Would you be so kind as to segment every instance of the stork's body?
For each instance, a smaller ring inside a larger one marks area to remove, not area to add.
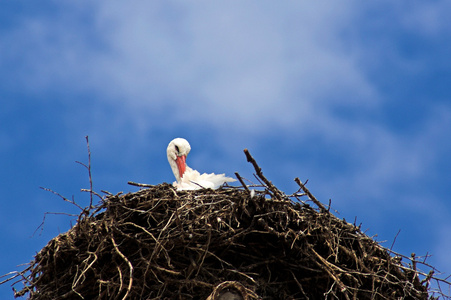
[[[191,149],[188,141],[182,138],[176,138],[169,143],[167,150],[167,155],[169,163],[177,181],[172,184],[179,190],[193,190],[205,188],[217,189],[227,182],[232,182],[237,180],[225,176],[225,174],[213,174],[215,173],[207,174],[200,174],[199,172],[188,167],[186,163],[186,158]]]

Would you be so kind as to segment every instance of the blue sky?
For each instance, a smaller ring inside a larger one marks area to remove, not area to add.
[[[362,224],[362,228],[389,247],[400,230],[393,249],[403,254],[432,255],[427,261],[446,274],[451,274],[451,202],[451,116],[450,3],[446,1],[311,2],[233,1],[125,1],[83,1],[0,1],[0,211],[1,239],[0,274],[17,269],[17,265],[28,262],[51,238],[69,229],[72,218],[61,215],[47,215],[43,230],[33,234],[42,221],[45,212],[79,213],[75,207],[38,187],[48,187],[85,207],[90,197],[79,189],[89,187],[87,171],[74,161],[87,162],[85,135],[90,136],[94,190],[136,191],[127,180],[155,184],[175,180],[166,159],[166,146],[174,137],[186,137],[193,147],[187,163],[202,172],[233,173],[252,179],[252,166],[247,163],[242,150],[248,148],[263,169],[264,174],[287,194],[298,190],[293,178],[309,179],[308,187],[317,198],[326,204],[330,198],[340,217]],[[10,286],[0,286],[0,299],[13,299]]]

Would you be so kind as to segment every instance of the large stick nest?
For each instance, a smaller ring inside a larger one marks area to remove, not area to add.
[[[227,187],[219,190],[177,191],[170,184],[163,184],[131,193],[105,196],[96,208],[89,212],[83,212],[73,228],[51,240],[37,255],[26,271],[22,273],[24,287],[15,296],[28,295],[30,299],[326,299],[428,299],[428,287],[430,277],[421,281],[413,258],[410,267],[401,263],[401,257],[390,255],[389,251],[361,232],[360,228],[336,217],[316,201],[308,205],[314,196],[298,181],[304,192],[287,197],[271,184],[252,190],[248,187],[235,188]],[[308,197],[307,201],[301,201],[300,196]]]

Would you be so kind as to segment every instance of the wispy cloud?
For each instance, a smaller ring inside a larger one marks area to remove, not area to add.
[[[51,89],[60,86],[77,91],[90,90],[97,91],[104,102],[125,102],[129,108],[159,112],[170,106],[172,113],[168,120],[197,120],[228,130],[235,124],[246,130],[257,132],[261,129],[285,127],[310,121],[317,110],[323,110],[331,101],[341,105],[351,105],[363,97],[366,103],[371,102],[374,91],[352,56],[345,53],[343,42],[334,37],[343,29],[343,14],[349,14],[343,7],[334,11],[330,7],[293,5],[275,10],[269,3],[262,5],[241,4],[233,7],[226,5],[185,6],[150,4],[127,6],[115,1],[114,5],[99,5],[91,21],[94,27],[87,28],[72,21],[59,18],[52,18],[24,20],[21,27],[11,32],[7,39],[14,42],[14,52],[9,56],[19,55],[25,58],[22,66],[27,71],[17,75],[28,88]],[[237,120],[230,124],[229,119]]]
[[[349,175],[356,181],[388,183],[402,176],[417,178],[430,164],[431,154],[424,145],[425,139],[433,139],[433,131],[427,129],[441,120],[435,118],[435,109],[431,103],[430,120],[423,120],[424,126],[417,134],[406,137],[392,132],[379,119],[387,98],[370,78],[375,75],[370,56],[379,63],[388,56],[400,58],[382,45],[396,44],[395,36],[374,36],[376,40],[370,43],[360,40],[363,33],[355,30],[357,20],[364,23],[364,28],[388,30],[388,25],[378,24],[377,18],[361,21],[365,14],[375,6],[354,6],[351,1],[336,5],[308,4],[287,4],[275,7],[271,2],[224,3],[214,4],[206,2],[190,5],[177,2],[166,3],[152,2],[133,6],[114,1],[107,4],[92,5],[91,14],[72,3],[75,12],[66,18],[49,15],[23,19],[19,26],[3,37],[2,45],[8,43],[12,46],[5,59],[16,62],[20,66],[14,75],[21,86],[31,91],[66,90],[80,94],[91,92],[97,95],[93,100],[101,105],[108,105],[116,115],[116,121],[129,119],[134,129],[144,134],[158,123],[169,128],[182,123],[192,126],[210,126],[221,132],[242,132],[258,140],[268,133],[297,134],[298,140],[310,134],[319,136],[324,142],[353,157]],[[439,31],[444,25],[435,25],[428,22],[430,15],[439,15],[442,2],[425,10],[413,9],[404,12],[394,4],[390,14],[397,24],[405,24],[396,30],[416,32],[423,23],[431,27],[428,31]],[[425,20],[417,24],[410,19]],[[379,40],[382,46],[372,48]],[[79,21],[86,19],[89,26]]]
[[[15,61],[18,66],[13,77],[20,86],[31,91],[66,90],[76,93],[93,92],[96,96],[94,101],[108,105],[119,114],[133,115],[135,127],[145,131],[163,120],[167,127],[180,123],[212,126],[221,131],[248,132],[260,138],[263,132],[290,131],[290,127],[305,128],[314,123],[310,131],[329,141],[347,140],[357,149],[389,153],[379,165],[381,170],[405,150],[400,145],[414,146],[416,136],[411,142],[392,135],[387,128],[381,127],[377,117],[384,102],[394,100],[385,98],[372,78],[369,52],[377,63],[391,53],[381,48],[369,48],[379,40],[383,46],[396,41],[375,35],[375,42],[370,44],[360,41],[361,32],[353,38],[357,24],[373,6],[355,5],[350,1],[337,5],[307,4],[289,4],[273,6],[271,2],[228,3],[188,5],[178,2],[164,3],[160,2],[144,3],[134,6],[114,1],[107,4],[92,5],[90,13],[73,4],[74,11],[69,17],[63,18],[56,15],[39,15],[24,19],[2,39],[2,44],[12,45],[3,62]],[[440,14],[442,2],[434,6],[429,5],[426,10],[412,9],[405,12],[390,4],[392,17],[400,24],[405,24],[402,30],[414,32],[424,23],[438,30],[445,25],[430,25],[428,16]],[[336,111],[355,111],[361,118],[351,121]],[[405,171],[415,171],[415,159],[405,158]],[[377,19],[370,19],[365,25],[374,24],[385,30],[387,25],[377,25]],[[417,25],[411,19],[426,20]]]

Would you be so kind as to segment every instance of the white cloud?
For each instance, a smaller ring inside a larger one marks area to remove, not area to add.
[[[374,92],[353,58],[342,51],[344,45],[335,37],[342,27],[343,15],[348,13],[342,6],[335,10],[327,6],[294,5],[276,9],[262,5],[239,4],[234,6],[203,3],[201,7],[193,4],[171,12],[182,16],[178,20],[151,12],[160,11],[161,7],[150,5],[127,8],[106,6],[101,8],[99,23],[111,23],[114,29],[108,36],[113,55],[104,56],[99,70],[111,69],[105,74],[117,89],[114,90],[127,96],[127,102],[142,108],[156,108],[170,101],[180,107],[174,114],[176,120],[199,120],[222,129],[230,129],[232,119],[243,130],[255,132],[262,128],[283,127],[310,121],[314,109],[323,111],[330,101],[338,102],[342,105],[350,105],[363,98],[372,103]]]
[[[261,129],[274,129],[306,124],[328,109],[330,102],[345,106],[365,102],[374,104],[375,92],[353,56],[346,52],[346,45],[338,38],[340,31],[349,25],[346,20],[351,13],[351,7],[344,5],[298,4],[274,5],[270,2],[238,2],[232,5],[227,2],[186,5],[180,2],[163,3],[159,2],[141,3],[137,5],[110,2],[94,7],[92,27],[76,24],[73,17],[66,21],[61,18],[32,18],[23,22],[23,27],[10,33],[9,40],[15,43],[15,53],[24,54],[28,74],[19,74],[26,87],[50,89],[60,86],[77,92],[87,90],[96,91],[102,100],[124,102],[132,112],[145,111],[158,115],[170,108],[172,115],[167,118],[169,122],[197,120],[214,126],[221,130],[237,127],[257,134]],[[75,14],[87,13],[79,8]]]
[[[93,5],[88,18],[90,27],[77,22],[77,15],[86,15],[88,11],[78,8],[72,18],[38,17],[23,20],[22,26],[9,33],[5,40],[13,43],[13,50],[7,54],[10,58],[17,54],[24,57],[23,69],[31,72],[16,74],[25,88],[46,90],[61,87],[75,93],[88,90],[96,93],[99,101],[117,109],[120,120],[129,119],[143,134],[154,126],[169,127],[184,124],[207,125],[220,131],[241,132],[254,138],[262,138],[266,132],[301,132],[306,127],[328,144],[355,157],[354,161],[359,167],[350,174],[355,182],[386,184],[403,176],[417,179],[430,165],[430,159],[436,154],[427,152],[427,139],[434,139],[434,130],[407,137],[396,135],[377,121],[365,120],[365,115],[377,114],[385,100],[368,76],[366,68],[370,55],[375,62],[386,55],[381,48],[369,49],[345,33],[353,32],[360,13],[365,14],[365,5],[355,6],[352,1],[324,5],[320,3],[289,3],[275,5],[271,2],[204,2],[188,5],[182,2],[137,2],[133,5],[117,1]],[[348,120],[334,112],[338,109],[359,111],[363,120]],[[400,23],[408,17],[395,7],[392,15]],[[430,5],[429,10],[437,12],[438,6],[433,9]],[[382,43],[396,43],[386,39]]]

